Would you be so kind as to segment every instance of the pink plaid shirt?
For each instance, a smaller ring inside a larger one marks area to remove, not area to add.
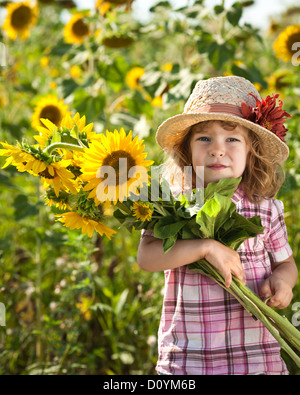
[[[280,355],[280,346],[270,333],[260,321],[255,321],[236,299],[212,280],[205,276],[188,270],[187,266],[183,266],[176,269],[165,271],[165,289],[162,313],[158,336],[158,346],[159,356],[156,369],[158,373],[176,375],[243,375],[263,373],[267,375],[287,375],[288,371]],[[247,218],[259,215],[265,228],[264,234],[248,240],[242,244],[238,250],[245,273],[248,287],[261,296],[260,285],[271,273],[271,262],[280,262],[291,256],[292,252],[287,240],[287,233],[283,215],[284,208],[281,201],[273,199],[264,201],[260,204],[251,204],[240,188],[235,193],[232,199],[237,207],[237,212]],[[144,231],[142,235],[154,235],[148,231]]]

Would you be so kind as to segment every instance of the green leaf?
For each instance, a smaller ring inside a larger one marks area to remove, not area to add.
[[[73,79],[64,79],[62,83],[62,93],[65,98],[72,94],[79,86]]]
[[[77,125],[75,125],[70,132],[70,136],[76,139],[79,139],[79,130]]]
[[[214,197],[206,202],[198,213],[196,219],[196,221],[200,227],[203,237],[208,238],[215,238],[215,234],[224,223],[232,214],[235,211],[236,207],[229,197],[222,196],[216,192]]]
[[[238,66],[234,63],[231,67],[232,74],[235,75],[243,77],[253,82],[257,82],[261,84],[264,88],[267,88],[267,84],[261,72],[258,68],[253,65],[244,65]],[[248,35],[249,37],[249,32]]]
[[[212,34],[207,32],[203,32],[205,31],[201,32],[200,31],[200,36],[198,41],[197,42],[197,48],[200,54],[201,53],[207,53],[212,44],[216,41],[215,40]]]
[[[240,183],[242,178],[240,176],[239,178],[227,179],[222,179],[216,183],[209,183],[205,189],[204,192],[204,200],[205,202],[213,197],[215,192],[216,192],[221,195],[224,196],[231,198],[236,190]]]
[[[13,205],[15,209],[14,215],[16,220],[20,220],[25,218],[29,216],[36,216],[39,212],[39,211],[38,207],[29,203],[28,198],[26,195],[21,194],[17,196],[16,197],[13,202]]]
[[[62,38],[51,50],[49,54],[50,55],[62,56],[69,52],[73,47],[73,45],[71,44],[67,44]]]
[[[221,5],[216,5],[214,8],[214,10],[216,14],[216,15],[220,14],[224,11],[224,7]]]
[[[123,309],[127,299],[129,293],[129,289],[125,289],[119,296],[118,294],[118,300],[115,307],[115,311],[116,315],[119,315]]]
[[[51,142],[50,144],[57,143],[61,142],[61,136],[59,132],[58,131],[57,127],[55,127],[53,133],[52,137]]]
[[[9,177],[4,174],[1,174],[0,172],[0,186],[1,184],[3,185],[7,188],[16,188],[17,190],[17,186],[16,186],[10,182],[10,177]]]
[[[153,115],[153,108],[150,102],[146,100],[143,96],[141,92],[137,91],[133,92],[131,96],[127,96],[125,100],[125,105],[133,116],[143,114],[147,115],[150,119]]]
[[[120,91],[120,90],[124,85],[125,77],[127,72],[129,68],[128,64],[124,58],[120,56],[113,60],[115,61],[100,62],[97,66],[100,75],[112,89],[116,92]]]
[[[242,243],[249,238],[249,235],[247,231],[245,230],[241,230],[239,231],[235,230],[235,231],[228,235],[228,236],[226,239],[222,238],[221,239],[227,246],[235,250],[237,250]]]
[[[222,69],[227,61],[234,58],[235,54],[236,46],[234,41],[233,40],[229,40],[229,41],[219,44],[218,42],[214,41],[210,46],[208,50],[208,57],[213,66],[217,69]]]
[[[277,196],[279,197],[284,196],[284,194],[294,191],[295,191],[299,188],[298,187],[297,181],[294,175],[289,172],[287,172],[286,175],[285,180]]]
[[[106,99],[104,95],[100,93],[96,96],[91,96],[83,89],[81,88],[76,90],[74,94],[73,108],[81,114],[85,115],[87,119],[97,119],[101,113],[102,113],[106,103]]]
[[[161,219],[157,223],[154,228],[154,235],[156,238],[165,239],[175,236],[177,236],[178,233],[185,224],[186,222],[185,220],[181,221],[176,221],[176,218],[175,218],[171,216],[166,216]]]
[[[238,213],[234,212],[231,217],[225,222],[219,230],[218,234],[217,239],[221,241],[228,246],[236,250],[245,240],[256,236],[259,234],[263,234],[264,228],[261,224],[261,220],[259,216],[257,216],[250,218],[246,218]]]
[[[182,228],[181,235],[182,239],[189,239],[202,238],[203,236],[199,226],[196,222],[196,217],[194,217],[188,221],[186,221],[186,225]]]
[[[233,26],[237,26],[239,22],[243,12],[243,10],[240,4],[238,3],[234,3],[233,5],[228,11],[226,15],[227,19]]]
[[[179,217],[188,219],[191,218],[191,212],[189,208],[185,208],[182,206],[180,206],[180,207],[176,212]]]
[[[156,8],[162,7],[171,9],[172,7],[172,6],[169,1],[160,1],[160,2],[156,4],[149,9],[150,12],[155,12],[156,10]]]
[[[177,240],[177,236],[173,236],[163,240],[163,245],[164,253],[167,253],[174,245]]]

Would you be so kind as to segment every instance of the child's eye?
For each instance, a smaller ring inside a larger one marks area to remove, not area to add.
[[[228,140],[232,142],[239,141],[238,139],[234,138],[229,138]]]
[[[200,136],[202,137],[197,138],[197,141],[209,141],[209,138],[204,136]]]

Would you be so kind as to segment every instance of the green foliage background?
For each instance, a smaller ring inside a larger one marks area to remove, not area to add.
[[[243,76],[259,86],[263,97],[273,89],[269,78],[281,70],[286,72],[284,79],[276,79],[276,89],[284,100],[284,109],[294,116],[287,122],[289,130],[287,138],[291,153],[286,165],[287,179],[278,196],[284,202],[290,243],[299,269],[299,129],[300,87],[299,68],[276,58],[272,46],[277,35],[290,23],[299,24],[299,13],[280,15],[268,32],[259,31],[247,23],[241,24],[240,19],[252,2],[238,2],[231,8],[224,8],[224,1],[210,11],[203,0],[189,1],[187,6],[175,10],[165,1],[151,9],[151,19],[143,25],[124,7],[117,7],[103,17],[93,9],[88,18],[92,31],[100,30],[100,34],[94,34],[82,44],[66,44],[63,37],[62,7],[55,4],[39,4],[40,12],[37,24],[26,41],[11,41],[1,30],[0,38],[8,50],[7,66],[1,69],[0,82],[0,96],[6,96],[0,107],[0,140],[12,144],[23,138],[31,139],[36,132],[31,125],[31,116],[38,101],[44,95],[52,93],[69,105],[74,115],[78,111],[87,117],[87,123],[94,122],[96,132],[122,128],[144,138],[149,158],[160,164],[164,158],[154,139],[157,126],[168,117],[182,112],[184,104],[196,82],[202,78],[233,74]],[[0,327],[0,374],[154,374],[157,355],[157,331],[161,312],[164,278],[162,273],[148,273],[140,270],[136,262],[136,254],[140,236],[139,232],[131,234],[123,229],[110,241],[95,235],[90,239],[77,231],[69,231],[56,222],[54,215],[60,211],[45,206],[41,197],[41,187],[35,178],[9,167],[0,171],[1,198],[0,203],[0,301],[6,305],[6,327]],[[103,45],[103,37],[127,33],[134,38],[132,45],[125,48],[109,48]],[[139,89],[130,89],[126,82],[126,76],[129,70],[136,66],[144,68],[146,73],[138,80]],[[80,78],[72,78],[70,68],[76,64],[81,70]],[[293,303],[300,300],[300,283],[295,288]],[[162,95],[162,106],[153,105],[152,99]],[[294,365],[285,357],[292,375],[298,373]],[[49,66],[42,67],[40,61],[43,56],[49,57]],[[289,308],[282,312],[290,319],[293,313]],[[166,71],[163,66],[172,63],[172,70]],[[4,164],[4,158],[0,158],[0,165]]]

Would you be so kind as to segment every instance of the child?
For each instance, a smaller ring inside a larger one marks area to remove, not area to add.
[[[234,178],[242,176],[242,182],[231,200],[236,204],[238,213],[248,218],[259,215],[265,228],[264,234],[248,240],[241,245],[237,252],[212,239],[178,240],[170,251],[164,255],[162,240],[156,239],[150,231],[143,232],[138,252],[138,263],[142,269],[149,271],[165,270],[165,293],[161,320],[158,337],[159,356],[156,369],[159,374],[176,375],[252,375],[256,374],[275,375],[287,375],[288,371],[280,355],[280,346],[260,321],[255,321],[234,297],[208,277],[188,270],[187,265],[200,259],[205,258],[224,275],[226,286],[230,287],[233,274],[264,299],[269,298],[268,305],[281,309],[289,306],[293,295],[292,290],[296,283],[298,273],[287,238],[286,228],[283,216],[283,204],[278,200],[273,199],[283,182],[283,172],[280,166],[288,157],[288,147],[283,140],[285,132],[283,116],[290,116],[281,109],[282,103],[276,108],[276,96],[262,101],[255,87],[244,78],[231,76],[207,79],[198,82],[185,106],[184,113],[168,119],[159,127],[156,138],[158,143],[170,156],[167,166],[170,175],[176,174],[176,170],[192,164],[194,175],[197,166],[204,166],[204,185],[225,178]]]

